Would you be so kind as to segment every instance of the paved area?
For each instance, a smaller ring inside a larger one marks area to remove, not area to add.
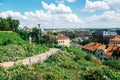
[[[15,65],[21,64],[28,65],[35,63],[37,63],[39,61],[43,62],[44,61],[50,56],[56,53],[59,49],[53,48],[51,48],[50,51],[40,54],[30,57],[20,60],[19,60],[15,62],[10,61],[12,62],[6,62],[0,63],[0,66],[7,67],[11,67]]]

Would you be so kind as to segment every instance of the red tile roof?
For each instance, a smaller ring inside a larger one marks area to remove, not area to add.
[[[109,40],[114,41],[120,41],[120,37],[116,37],[112,39]]]
[[[92,43],[89,43],[83,46],[84,49],[91,51],[95,51],[98,47],[102,45],[101,43],[94,42],[90,42]]]
[[[104,55],[109,56],[113,56],[113,51],[115,50],[120,52],[120,47],[116,47],[116,46],[109,45],[109,47],[104,51]]]
[[[61,40],[70,39],[68,37],[62,34],[58,34],[56,37],[57,40]]]

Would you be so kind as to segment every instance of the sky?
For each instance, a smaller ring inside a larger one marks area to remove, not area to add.
[[[28,28],[37,27],[37,24],[41,24],[41,28],[119,28],[120,26],[120,0],[0,0],[0,17],[5,18],[6,18],[9,16],[10,16],[15,19],[18,19],[20,22],[20,27],[22,28],[25,26],[30,27]]]

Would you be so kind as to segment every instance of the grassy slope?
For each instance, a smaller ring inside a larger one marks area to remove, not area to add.
[[[24,41],[22,39],[17,33],[13,32],[0,32],[0,45],[6,45],[6,43],[19,44],[23,43]]]
[[[23,40],[21,38],[17,33],[13,32],[0,32],[0,62],[3,62],[16,60],[25,58],[31,56],[44,52],[47,50],[49,50],[49,48],[44,45],[30,44],[27,42],[26,42]]]
[[[110,80],[108,79],[110,78],[112,80],[119,80],[120,78],[120,72],[119,72],[116,70],[110,70],[109,67],[106,66],[102,64],[100,60],[96,59],[94,56],[90,55],[88,55],[84,52],[78,49],[74,48],[66,48],[64,52],[61,51],[56,54],[52,55],[48,60],[43,63],[39,63],[31,65],[32,66],[25,66],[23,65],[17,66],[10,68],[6,69],[1,67],[0,69],[1,73],[0,80],[13,80],[11,79],[20,80],[18,79],[23,80],[84,80],[86,79],[84,78],[89,78],[85,80]]]

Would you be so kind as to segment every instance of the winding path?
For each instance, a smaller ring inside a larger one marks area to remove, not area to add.
[[[51,48],[50,51],[43,53],[30,57],[20,60],[19,60],[15,62],[11,61],[12,62],[6,62],[0,63],[0,66],[7,67],[11,67],[15,65],[22,64],[26,65],[30,65],[34,63],[37,63],[39,61],[43,62],[44,61],[50,56],[54,54],[58,51],[59,51],[59,49],[53,48]]]

